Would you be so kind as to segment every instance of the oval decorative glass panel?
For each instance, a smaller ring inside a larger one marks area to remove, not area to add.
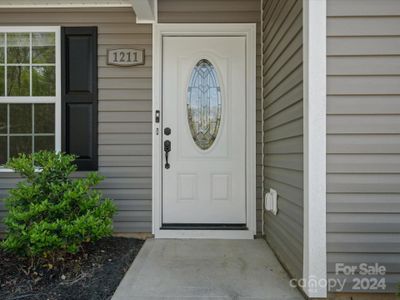
[[[221,89],[218,80],[216,71],[211,62],[206,59],[201,59],[193,68],[187,90],[187,106],[188,122],[193,139],[197,146],[203,150],[206,150],[210,148],[216,139],[220,126],[222,105],[221,100]]]

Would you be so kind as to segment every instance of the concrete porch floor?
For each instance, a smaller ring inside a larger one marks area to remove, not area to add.
[[[264,240],[147,240],[113,296],[112,300],[157,299],[246,299],[303,299],[299,291],[289,286],[289,278]]]

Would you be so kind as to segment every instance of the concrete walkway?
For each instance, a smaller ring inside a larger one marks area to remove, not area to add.
[[[262,299],[304,299],[296,289],[289,287],[289,278],[264,240],[147,240],[140,252],[119,286],[112,300],[183,299],[247,299],[251,300]]]

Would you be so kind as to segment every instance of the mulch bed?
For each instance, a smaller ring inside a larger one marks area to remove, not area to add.
[[[111,299],[114,292],[142,246],[144,242],[138,239],[115,237],[109,237],[93,243],[84,245],[82,251],[75,255],[70,255],[63,261],[58,263],[50,269],[46,266],[41,265],[31,270],[29,260],[16,257],[0,250],[0,300],[32,300],[41,299],[58,300],[62,299],[75,300],[95,300]]]

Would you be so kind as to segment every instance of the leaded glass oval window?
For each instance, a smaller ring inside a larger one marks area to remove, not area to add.
[[[210,148],[214,142],[218,133],[221,121],[221,112],[222,108],[221,97],[221,90],[216,71],[211,62],[206,59],[201,59],[194,67],[192,71],[187,90],[187,107],[188,121],[192,137],[197,146],[203,150],[206,150]]]

